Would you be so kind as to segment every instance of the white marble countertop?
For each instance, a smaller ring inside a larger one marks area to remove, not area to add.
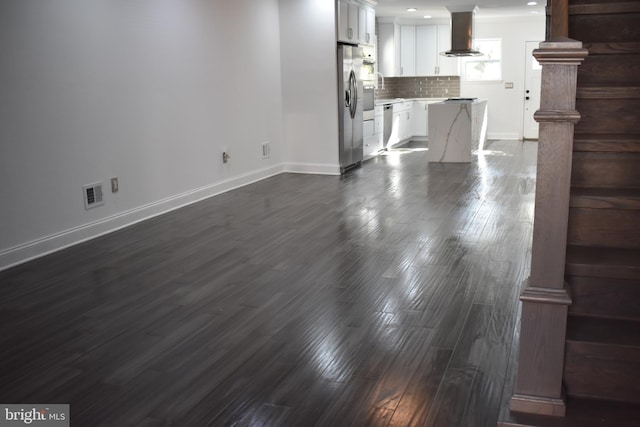
[[[385,99],[375,99],[375,105],[377,106],[381,105],[388,104],[398,103],[406,101],[419,101],[436,102],[440,102],[448,98],[397,98]]]
[[[481,98],[477,98],[475,99],[456,99],[452,100],[442,99],[439,103],[443,104],[458,103],[476,103],[485,102],[488,100]]]

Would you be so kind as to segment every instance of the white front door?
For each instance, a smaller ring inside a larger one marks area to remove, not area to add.
[[[539,47],[539,41],[531,42],[527,41],[525,46],[526,50],[525,62],[525,84],[523,97],[524,103],[523,137],[526,139],[538,139],[538,123],[534,120],[533,115],[540,107],[541,70],[541,66],[538,62],[532,55],[533,50]]]

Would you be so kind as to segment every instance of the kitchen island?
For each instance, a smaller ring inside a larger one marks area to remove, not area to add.
[[[428,162],[471,162],[471,156],[472,150],[482,149],[486,138],[487,108],[487,101],[474,98],[455,98],[430,104],[428,108]]]

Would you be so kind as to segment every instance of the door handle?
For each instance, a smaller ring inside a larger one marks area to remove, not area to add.
[[[358,98],[357,90],[358,92],[357,79],[355,73],[352,69],[349,77],[350,97],[350,114],[353,119],[356,115]]]

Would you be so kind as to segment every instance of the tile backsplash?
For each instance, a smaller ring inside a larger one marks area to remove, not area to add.
[[[460,96],[460,76],[438,76],[436,77],[389,77],[384,79],[384,89],[381,88],[381,79],[378,80],[378,88],[375,93],[376,98],[380,99],[395,98],[441,98],[456,97]]]

